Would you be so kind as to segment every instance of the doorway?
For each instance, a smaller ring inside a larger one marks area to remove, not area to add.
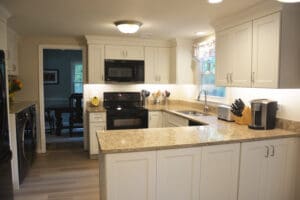
[[[54,150],[75,148],[79,148],[83,149],[83,111],[82,107],[83,91],[83,66],[82,49],[64,49],[44,48],[42,52],[43,62],[43,70],[44,110],[44,117],[46,149],[49,150]]]

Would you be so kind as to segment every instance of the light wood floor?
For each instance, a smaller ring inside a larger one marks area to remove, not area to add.
[[[37,159],[21,187],[20,191],[15,193],[15,200],[99,200],[98,173],[98,160],[89,160],[87,153],[79,149],[70,149],[68,150],[53,150],[43,155],[38,155]]]

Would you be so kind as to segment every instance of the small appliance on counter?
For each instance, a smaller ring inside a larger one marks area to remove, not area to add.
[[[219,105],[217,109],[218,120],[219,119],[227,121],[232,122],[234,121],[233,114],[231,112],[231,107],[228,105]]]
[[[278,102],[266,99],[255,99],[251,101],[251,114],[252,120],[250,126],[249,124],[249,128],[254,129],[263,130],[274,129],[276,124],[276,113],[278,108],[277,103]]]

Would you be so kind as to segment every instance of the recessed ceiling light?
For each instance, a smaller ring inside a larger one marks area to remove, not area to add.
[[[113,23],[117,26],[117,27],[120,32],[125,33],[130,33],[128,34],[136,33],[139,29],[142,24],[141,22],[130,20],[124,20],[120,21],[117,21]]]
[[[209,3],[214,4],[220,3],[224,0],[208,0]]]
[[[206,32],[205,32],[199,31],[201,32],[196,32],[197,37],[198,36],[202,36],[206,35]]]
[[[295,3],[300,2],[300,0],[276,0],[283,3]]]

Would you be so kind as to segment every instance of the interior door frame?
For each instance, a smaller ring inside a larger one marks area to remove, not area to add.
[[[45,120],[44,111],[45,107],[44,102],[44,86],[43,81],[44,83],[43,74],[43,67],[44,63],[43,56],[43,50],[46,49],[50,49],[71,50],[81,50],[82,52],[82,59],[84,84],[86,81],[86,69],[87,71],[86,65],[87,67],[86,60],[86,53],[87,51],[85,46],[83,45],[69,45],[49,44],[41,44],[43,45],[39,45],[39,50],[38,48],[39,54],[39,115],[40,125],[39,129],[40,134],[40,138],[38,138],[38,142],[40,142],[40,144],[38,144],[39,150],[38,148],[38,152],[42,153],[46,153],[46,145],[45,124]],[[85,126],[84,129],[85,131]],[[85,136],[84,139],[85,141]]]

